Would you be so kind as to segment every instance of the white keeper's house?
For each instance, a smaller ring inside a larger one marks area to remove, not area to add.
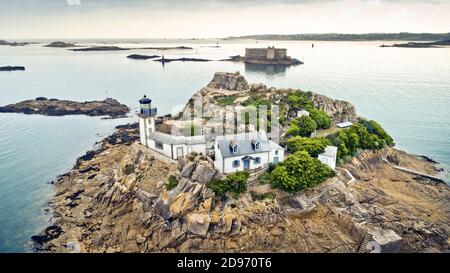
[[[140,135],[140,140],[141,144],[169,158],[176,160],[194,152],[201,154],[206,154],[206,141],[204,135],[196,136],[180,136],[163,133],[156,130],[155,119],[157,113],[157,109],[151,107],[152,100],[144,96],[140,101],[139,125]]]
[[[268,139],[266,133],[262,131],[257,132],[245,133],[231,135],[217,136],[214,145],[215,158],[214,165],[219,171],[226,174],[241,171],[257,171],[267,168],[271,164],[276,164],[283,161],[285,149],[276,143]]]

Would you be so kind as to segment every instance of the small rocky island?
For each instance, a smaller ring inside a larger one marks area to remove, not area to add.
[[[69,49],[76,52],[79,51],[83,52],[84,51],[88,52],[91,51],[120,51],[139,50],[163,50],[161,51],[170,50],[187,50],[192,49],[194,48],[184,46],[170,47],[152,47],[132,48],[127,48],[115,46],[95,46],[91,47],[74,49]]]
[[[265,174],[255,174],[248,178],[244,191],[224,193],[211,186],[225,181],[208,156],[192,153],[176,161],[167,158],[139,143],[139,124],[118,126],[115,133],[101,142],[98,148],[79,158],[71,171],[59,177],[55,183],[55,195],[50,203],[53,218],[51,224],[33,239],[35,252],[182,252],[244,252],[370,252],[369,243],[377,242],[383,252],[441,252],[449,250],[450,220],[450,186],[428,178],[439,173],[439,168],[427,158],[406,153],[389,146],[375,150],[365,150],[349,158],[336,169],[336,175],[317,185],[294,193],[284,192],[266,180]],[[344,119],[359,122],[355,107],[350,103],[333,99],[314,93],[302,93],[296,89],[268,87],[262,84],[249,84],[239,73],[216,73],[211,83],[193,95],[184,110],[190,113],[194,99],[200,97],[205,108],[213,104],[240,106],[270,100],[284,106],[282,117],[288,118],[290,110],[297,111],[296,103],[308,103],[326,113],[335,122]],[[371,129],[383,134],[382,129],[373,122]],[[214,112],[208,112],[209,121],[214,121]],[[289,122],[282,122],[282,131],[286,131]],[[405,172],[406,168],[417,172]]]
[[[379,47],[391,47],[410,48],[437,48],[446,47],[450,46],[450,40],[440,40],[442,41],[430,42],[411,42],[399,44],[387,45],[384,44]]]
[[[177,62],[209,62],[212,60],[197,58],[185,58],[187,57],[179,58],[174,58],[172,59],[168,58],[164,58],[163,56],[163,58],[155,60],[153,61],[164,63]]]
[[[78,46],[73,43],[68,43],[60,41],[55,41],[57,42],[53,42],[44,46],[45,47],[61,48],[65,48],[76,47]]]
[[[245,52],[245,56],[243,57],[239,55],[233,56],[228,59],[222,60],[225,61],[242,62],[250,64],[271,65],[287,65],[285,66],[293,65],[297,65],[304,64],[303,62],[297,59],[292,58],[287,55],[287,49],[283,49],[272,47],[266,48],[246,48]]]
[[[44,97],[40,97],[33,100],[29,100],[5,106],[0,108],[0,113],[12,113],[37,114],[51,116],[77,115],[98,116],[107,116],[114,118],[124,117],[130,110],[126,105],[120,104],[117,100],[109,98],[102,101],[79,102],[64,100],[52,99],[48,99]]]
[[[11,42],[4,40],[0,40],[0,46],[25,46],[30,44],[27,42]]]
[[[17,71],[25,71],[25,67],[21,66],[2,66],[4,67],[0,67],[0,71],[6,72]]]
[[[145,55],[137,54],[134,54],[127,56],[127,58],[137,60],[145,60],[158,58],[161,56],[157,55]]]

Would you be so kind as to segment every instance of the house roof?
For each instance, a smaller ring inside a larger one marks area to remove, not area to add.
[[[351,122],[341,122],[343,123],[339,123],[338,122],[337,127],[342,128],[346,128],[351,126],[354,124]]]
[[[334,146],[327,146],[325,149],[324,153],[320,154],[320,156],[331,157],[335,157],[337,156],[337,152],[338,148]]]
[[[274,142],[268,140],[267,136],[265,132],[252,132],[250,133],[244,133],[231,135],[219,136],[216,137],[216,142],[219,146],[220,153],[221,153],[223,158],[233,157],[240,156],[246,156],[259,153],[269,152],[274,149],[279,149],[274,147],[278,146],[280,150],[282,148]],[[238,153],[234,154],[231,148],[232,147],[231,143],[239,145]],[[260,150],[255,150],[255,145],[258,140],[260,143]]]
[[[171,145],[172,144],[176,145],[181,144],[191,145],[200,144],[206,144],[206,140],[204,136],[203,135],[186,137],[187,136],[178,136],[162,133],[157,131],[149,134],[148,138],[156,141]]]

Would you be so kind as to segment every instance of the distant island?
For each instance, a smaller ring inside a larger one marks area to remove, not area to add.
[[[145,60],[158,58],[161,56],[157,55],[145,55],[137,54],[134,54],[127,56],[127,58],[137,60]]]
[[[434,41],[450,39],[450,33],[413,33],[404,32],[400,33],[378,33],[356,34],[343,34],[337,33],[315,34],[294,34],[282,35],[274,34],[252,35],[232,37],[225,38],[225,40],[251,39],[260,40],[287,40],[310,41],[384,41]]]
[[[0,113],[13,113],[34,114],[38,114],[50,116],[80,115],[95,116],[108,116],[112,118],[124,117],[130,110],[126,105],[120,104],[117,100],[109,98],[102,101],[79,102],[54,99],[48,99],[44,97],[40,97],[33,100],[29,100],[5,106],[0,108]]]
[[[44,46],[44,47],[48,47],[63,48],[72,47],[76,47],[78,46],[72,43],[68,43],[60,41],[56,41]]]
[[[0,46],[22,46],[29,45],[29,43],[25,42],[9,42],[5,40],[0,40]]]
[[[94,46],[92,47],[84,48],[72,49],[69,50],[73,51],[117,51],[138,50],[174,50],[178,49],[183,50],[192,49],[194,48],[184,46],[170,47],[154,47],[134,48],[126,48],[114,46]]]
[[[213,61],[208,59],[194,58],[185,58],[187,57],[171,59],[169,58],[164,58],[163,56],[163,58],[155,60],[153,61],[164,63],[174,62],[178,61],[185,62],[206,62]]]
[[[447,40],[444,40],[440,41],[425,43],[415,42],[411,42],[399,44],[387,45],[384,44],[379,47],[394,47],[413,48],[439,48],[447,46],[450,46],[450,39]]]
[[[15,71],[25,71],[25,67],[21,66],[2,66],[4,67],[0,67],[0,71],[8,71],[6,72]]]
[[[235,56],[231,56],[229,59],[221,60],[224,61],[242,62],[250,64],[271,65],[295,65],[304,64],[300,60],[292,58],[287,55],[287,49],[281,48],[269,47],[267,48],[246,48],[245,52],[245,56],[243,57],[239,55]]]

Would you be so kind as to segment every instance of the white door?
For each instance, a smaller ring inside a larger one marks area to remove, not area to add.
[[[177,158],[181,158],[184,157],[183,147],[178,147],[177,150]]]

